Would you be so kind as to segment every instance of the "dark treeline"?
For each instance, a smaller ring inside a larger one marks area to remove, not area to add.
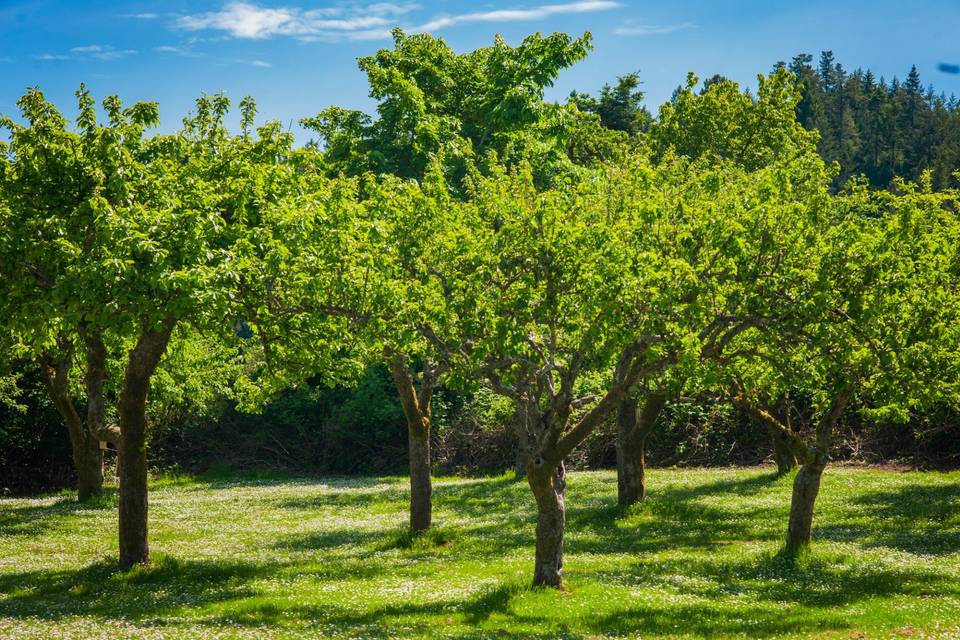
[[[916,66],[911,67],[905,79],[877,77],[870,69],[847,70],[829,51],[823,51],[816,65],[811,54],[796,55],[790,63],[778,62],[773,69],[786,68],[794,75],[803,97],[796,107],[797,119],[805,128],[819,132],[818,150],[825,161],[838,163],[840,170],[833,183],[839,187],[855,176],[864,176],[873,187],[888,188],[895,177],[917,181],[925,170],[930,170],[934,189],[957,187],[956,172],[960,166],[960,98],[937,91],[932,84],[924,86]],[[604,87],[596,96],[574,92],[570,98],[581,110],[597,114],[605,127],[634,134],[648,128],[654,118],[644,103],[640,73],[631,73]],[[704,81],[702,91],[726,78],[716,75]]]
[[[850,72],[834,59],[832,52],[825,50],[814,68],[812,55],[804,54],[796,56],[787,67],[796,77],[802,88],[803,99],[797,107],[798,120],[807,128],[819,130],[821,136],[818,149],[825,160],[838,163],[841,170],[836,180],[838,185],[861,173],[874,186],[887,187],[895,176],[916,181],[924,170],[931,170],[934,188],[954,187],[957,183],[954,174],[960,164],[960,104],[956,97],[937,93],[932,85],[923,86],[917,68],[913,66],[904,80],[878,78],[869,70],[857,69]]]

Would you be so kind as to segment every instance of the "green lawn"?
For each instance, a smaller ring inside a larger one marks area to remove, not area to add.
[[[568,492],[566,592],[529,590],[532,567],[532,499],[526,486],[506,479],[439,479],[434,490],[439,534],[409,543],[402,534],[406,495],[404,478],[334,479],[164,479],[153,483],[151,498],[151,566],[125,574],[116,573],[116,516],[113,493],[95,507],[80,507],[67,494],[35,499],[0,499],[0,638],[411,638],[790,637],[841,638],[960,638],[960,473],[901,473],[828,468],[818,504],[812,553],[794,561],[778,554],[788,505],[790,482],[762,469],[653,470],[648,501],[624,513],[615,506],[615,477],[611,472],[571,473]]]

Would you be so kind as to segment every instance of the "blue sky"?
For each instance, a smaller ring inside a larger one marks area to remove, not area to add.
[[[298,0],[138,1],[0,0],[0,112],[11,113],[26,86],[38,85],[67,112],[72,114],[73,92],[84,81],[98,97],[116,93],[125,101],[159,100],[164,130],[175,128],[197,94],[224,91],[235,101],[247,94],[256,97],[262,116],[292,123],[331,104],[368,110],[373,106],[355,59],[389,44],[389,29],[398,25],[410,31],[426,30],[441,36],[458,51],[488,45],[497,32],[513,43],[532,31],[593,32],[596,49],[588,59],[565,73],[549,94],[558,100],[574,89],[594,91],[618,75],[639,69],[651,108],[665,101],[690,70],[704,77],[718,73],[749,85],[778,60],[788,60],[797,53],[830,49],[847,68],[867,67],[888,78],[905,76],[911,64],[917,64],[923,80],[948,93],[960,93],[960,77],[937,71],[938,62],[960,63],[960,43],[955,36],[960,20],[960,1],[924,0],[912,3],[901,0],[779,2],[775,0],[646,2],[602,0],[482,1],[475,2]]]

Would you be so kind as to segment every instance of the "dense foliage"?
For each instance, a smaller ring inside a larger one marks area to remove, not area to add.
[[[34,88],[19,101],[21,117],[0,120],[11,138],[0,159],[0,341],[5,345],[0,397],[6,412],[19,411],[18,387],[36,415],[36,372],[68,431],[81,501],[101,493],[104,442],[118,449],[121,566],[147,561],[147,445],[153,437],[167,463],[180,466],[271,465],[344,472],[400,470],[405,448],[410,484],[410,532],[420,534],[432,525],[432,476],[437,462],[449,468],[513,466],[532,491],[537,510],[535,585],[562,586],[566,516],[566,467],[615,420],[619,499],[623,505],[643,499],[646,442],[663,422],[667,442],[682,419],[708,433],[736,424],[768,431],[781,472],[796,465],[787,547],[807,546],[822,474],[846,424],[904,424],[955,413],[960,403],[960,239],[957,197],[936,158],[896,147],[893,165],[857,165],[849,131],[833,131],[821,105],[853,82],[827,59],[815,75],[801,58],[758,79],[756,95],[720,77],[700,85],[692,74],[653,120],[642,107],[636,74],[593,97],[576,94],[563,106],[543,99],[558,73],[587,54],[591,38],[552,34],[457,55],[440,38],[394,32],[394,47],[360,60],[377,103],[377,118],[332,107],[303,122],[322,139],[301,149],[276,121],[256,125],[256,105],[244,97],[239,134],[224,126],[231,105],[225,96],[202,96],[177,133],[150,135],[160,115],[156,104],[103,100],[103,121],[85,87],[77,92],[79,114],[73,126]],[[910,136],[921,136],[924,109],[915,74],[894,95]]]

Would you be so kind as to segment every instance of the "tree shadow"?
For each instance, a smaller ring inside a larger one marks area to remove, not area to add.
[[[775,473],[763,473],[743,478],[730,478],[693,486],[668,484],[653,491],[641,502],[626,508],[606,501],[597,504],[592,501],[568,509],[569,552],[593,553],[601,551],[627,553],[655,552],[669,548],[714,546],[745,539],[771,540],[780,534],[771,530],[756,530],[750,522],[776,520],[777,510],[762,506],[749,508],[717,506],[705,503],[704,499],[735,493],[742,496],[756,495],[764,491],[776,489],[779,478]]]
[[[100,496],[80,503],[74,495],[63,495],[50,504],[37,505],[31,504],[20,506],[3,505],[0,511],[0,536],[20,536],[27,537],[38,536],[50,529],[60,526],[63,520],[86,511],[95,511],[116,508],[118,493],[116,488],[105,488]]]
[[[817,529],[817,533],[829,539],[854,541],[859,539],[864,546],[890,548],[914,554],[939,556],[953,554],[960,550],[960,488],[952,484],[899,486],[895,489],[869,493],[856,498],[855,505],[868,509],[870,514],[869,525],[854,523],[842,523]]]
[[[251,579],[273,573],[277,568],[236,561],[179,560],[168,556],[155,556],[150,564],[125,572],[118,570],[115,559],[107,559],[78,570],[38,571],[0,575],[0,616],[22,618],[59,619],[69,616],[92,616],[108,619],[139,620],[180,610],[252,595],[254,591],[248,584]]]

